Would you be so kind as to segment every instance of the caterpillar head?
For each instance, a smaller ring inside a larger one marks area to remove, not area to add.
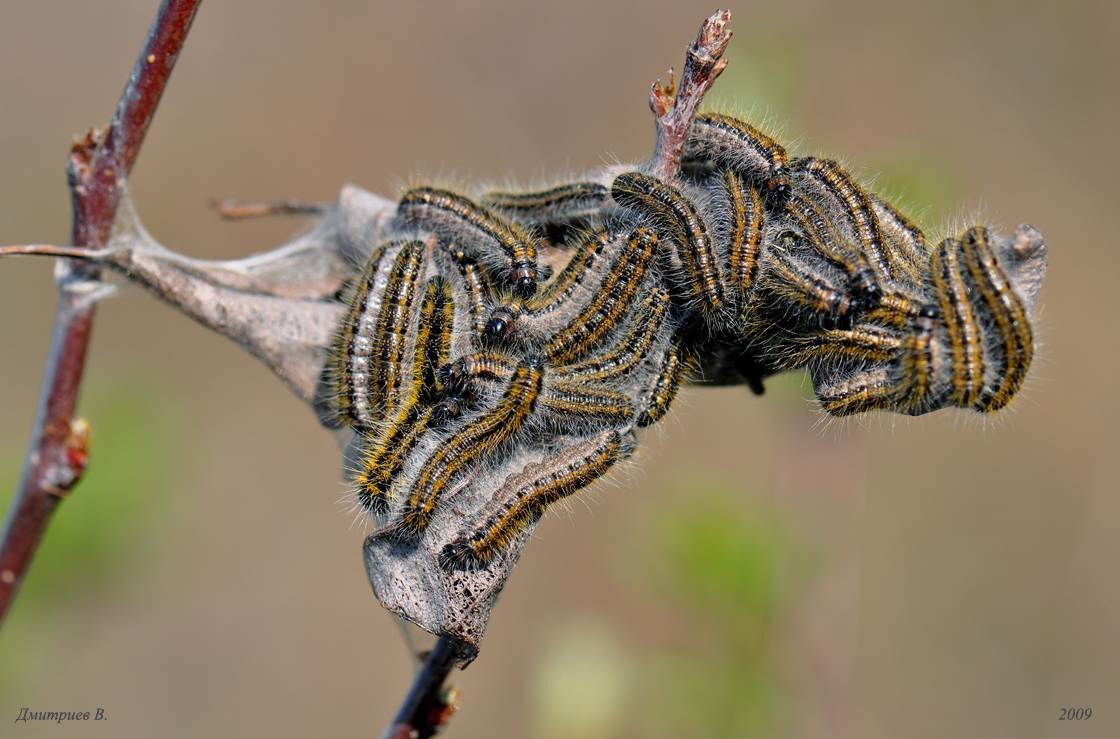
[[[1047,247],[1041,232],[1023,224],[1008,236],[994,235],[984,226],[972,227],[958,237],[944,240],[931,253],[927,283],[934,302],[917,308],[903,321],[883,321],[883,311],[872,311],[848,331],[825,331],[821,360],[812,365],[814,387],[822,408],[832,415],[847,415],[874,409],[917,415],[952,406],[987,413],[1003,409],[1021,389],[1035,352],[1032,319],[1035,301],[1046,271]]]

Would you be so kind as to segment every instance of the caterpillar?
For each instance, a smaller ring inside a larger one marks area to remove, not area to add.
[[[952,406],[988,414],[1007,405],[1020,389],[1034,353],[1031,323],[1041,237],[1028,226],[1007,237],[977,225],[932,247],[919,227],[830,159],[791,156],[777,141],[747,122],[714,113],[696,117],[689,132],[680,174],[666,182],[639,166],[606,169],[538,191],[481,192],[477,197],[430,188],[412,189],[402,197],[384,246],[374,249],[350,291],[327,367],[333,417],[362,433],[363,463],[354,478],[363,507],[386,522],[379,535],[406,542],[422,535],[457,486],[480,474],[503,482],[488,504],[475,511],[456,510],[458,539],[441,543],[440,567],[485,570],[537,522],[549,504],[577,493],[634,451],[636,433],[666,416],[682,383],[744,382],[759,391],[766,376],[807,367],[822,411],[840,416],[876,410],[916,415]],[[538,253],[563,266],[539,285]]]

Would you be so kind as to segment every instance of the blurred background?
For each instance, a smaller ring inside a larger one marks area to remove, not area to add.
[[[1118,336],[1108,300],[1120,265],[1111,224],[1118,195],[1116,3],[846,1],[736,4],[730,65],[710,101],[772,125],[796,152],[836,155],[912,209],[935,236],[978,217],[1006,228],[1029,221],[1048,236],[1052,255],[1033,381],[1008,413],[990,421],[947,411],[915,420],[878,415],[839,425],[822,420],[801,375],[773,381],[762,399],[742,389],[687,389],[664,425],[645,435],[636,465],[544,521],[495,613],[479,660],[454,678],[463,703],[449,737],[1114,737],[1120,735],[1120,499],[1115,492]],[[395,622],[375,604],[361,566],[362,527],[351,524],[336,445],[301,404],[255,360],[134,288],[101,306],[81,406],[93,425],[91,470],[58,514],[0,639],[0,723],[9,736],[376,736],[394,711],[412,674]],[[427,177],[530,182],[616,160],[644,161],[653,142],[647,88],[682,52],[713,5],[688,2],[435,3],[211,1],[204,4],[133,176],[133,191],[146,225],[164,244],[198,257],[231,258],[282,243],[305,224],[283,219],[223,224],[206,206],[211,197],[333,199],[346,181],[392,196],[402,184]],[[63,169],[69,137],[107,119],[156,7],[155,0],[99,2],[5,0],[0,7],[0,243],[65,242],[70,221]],[[15,486],[33,415],[55,299],[48,261],[4,260],[0,273],[0,504]],[[77,726],[12,723],[23,705],[35,710],[105,710],[111,721]],[[1089,721],[1058,721],[1061,707],[1093,707]]]

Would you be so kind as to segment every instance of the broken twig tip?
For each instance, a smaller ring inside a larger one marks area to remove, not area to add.
[[[670,71],[668,84],[662,84],[659,79],[651,88],[650,107],[655,116],[657,139],[654,154],[648,166],[650,173],[664,181],[670,181],[676,177],[680,167],[680,159],[692,120],[705,94],[726,67],[726,60],[722,59],[732,35],[727,26],[731,19],[730,10],[720,10],[707,18],[702,24],[694,42],[687,48],[685,62],[678,84]]]
[[[732,15],[729,9],[722,9],[705,19],[692,49],[696,54],[715,59],[721,57],[726,50],[733,34],[727,27]]]
[[[651,85],[650,98],[650,107],[653,113],[659,118],[668,114],[672,109],[676,92],[676,83],[674,70],[671,66],[666,73],[667,82],[663,84],[660,77]]]

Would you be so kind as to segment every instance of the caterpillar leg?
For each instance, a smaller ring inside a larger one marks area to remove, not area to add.
[[[492,563],[518,539],[536,524],[549,506],[580,491],[601,477],[619,461],[632,454],[634,442],[630,433],[610,430],[577,442],[570,441],[544,460],[508,478],[495,495],[491,504],[480,513],[481,520],[441,550],[440,563],[444,569],[481,569]]]

